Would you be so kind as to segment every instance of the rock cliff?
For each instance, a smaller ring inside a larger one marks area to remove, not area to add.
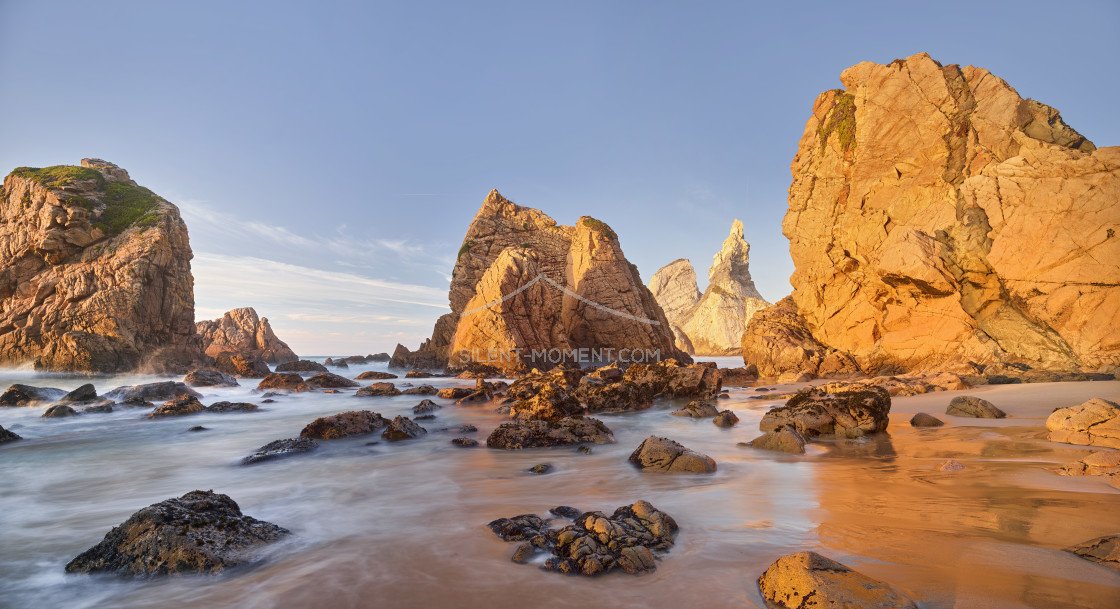
[[[240,355],[251,358],[261,359],[268,363],[275,364],[296,361],[298,357],[273,331],[267,318],[259,318],[257,312],[250,307],[229,310],[220,319],[197,321],[196,326],[197,332],[201,336],[206,354],[216,358],[223,354]]]
[[[767,351],[784,350],[788,360],[822,361],[826,353],[838,353],[864,372],[948,369],[1002,362],[1059,370],[1114,370],[1120,360],[1120,250],[1120,147],[1098,148],[1063,122],[1056,109],[1020,96],[1010,85],[982,68],[941,65],[924,53],[883,65],[864,62],[842,72],[843,90],[826,91],[816,99],[791,168],[793,177],[783,229],[794,261],[792,308],[812,340],[823,348],[807,358],[790,357],[798,345],[775,346],[773,334],[761,341],[749,328],[743,337],[744,361],[767,368]]]
[[[696,287],[695,274],[688,260],[677,260],[658,271],[649,285],[665,312],[678,336],[678,345],[691,353],[706,355],[740,355],[742,336],[746,325],[755,312],[769,306],[756,289],[749,271],[749,245],[744,238],[742,222],[735,219],[729,234],[709,269],[709,285],[701,297]]]
[[[418,361],[430,356],[454,369],[483,364],[508,372],[550,368],[575,349],[599,350],[600,356],[618,358],[621,350],[651,350],[661,357],[692,361],[674,346],[673,336],[665,315],[641,280],[636,268],[625,259],[614,230],[600,221],[584,215],[574,226],[562,226],[540,211],[516,205],[492,190],[469,226],[452,275],[449,297],[452,312],[437,320],[432,339],[412,358]],[[548,358],[533,357],[533,350],[550,350]]]
[[[0,363],[33,362],[38,369],[112,373],[137,369],[182,371],[202,355],[194,324],[193,279],[190,270],[191,250],[185,225],[176,207],[132,180],[124,169],[98,159],[82,159],[81,166],[19,167],[6,177],[0,196]]]

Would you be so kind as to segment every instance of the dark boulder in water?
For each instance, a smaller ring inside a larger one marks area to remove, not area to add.
[[[219,401],[205,408],[206,412],[254,412],[260,410],[256,404],[241,402]]]
[[[109,531],[101,542],[81,554],[66,565],[65,570],[71,573],[111,573],[123,576],[142,576],[193,573],[212,574],[251,561],[256,550],[287,535],[289,531],[279,526],[243,515],[237,503],[225,494],[196,490],[177,498],[168,499],[137,511],[123,523]]]
[[[78,403],[89,402],[98,399],[94,385],[87,383],[75,389],[59,399],[59,403]]]
[[[121,402],[166,401],[184,395],[200,398],[201,394],[195,391],[182,382],[166,381],[132,386],[119,387],[106,393],[104,397]]]
[[[312,451],[319,446],[312,438],[301,437],[273,441],[261,447],[254,453],[242,459],[242,464],[247,465],[287,457]]]
[[[394,441],[410,439],[414,439],[427,433],[427,430],[413,421],[406,417],[398,415],[390,422],[382,433],[382,437],[387,440]]]
[[[0,397],[0,406],[4,407],[15,406],[29,406],[38,404],[55,402],[67,394],[66,390],[46,387],[38,387],[21,384],[12,384]]]
[[[235,377],[222,371],[211,369],[197,369],[188,373],[183,380],[185,384],[195,387],[229,387],[238,386],[239,384]]]
[[[158,418],[172,416],[183,416],[201,412],[206,409],[196,397],[187,395],[183,395],[167,401],[160,405],[147,416],[150,418]]]
[[[297,360],[280,364],[275,367],[275,372],[327,372],[327,366],[313,361],[305,360]]]
[[[23,438],[15,433],[0,426],[0,444],[13,441],[20,440]]]
[[[62,418],[74,416],[78,414],[72,407],[62,404],[58,404],[47,409],[42,416],[42,418]]]
[[[301,431],[300,436],[305,438],[328,439],[336,439],[354,435],[371,433],[386,426],[389,422],[378,413],[366,410],[345,412],[330,416],[319,418],[309,424]]]
[[[567,417],[552,421],[530,420],[502,424],[491,433],[487,440],[487,447],[511,450],[528,448],[561,446],[589,442],[598,444],[615,442],[613,433],[603,422],[593,418],[575,417]]]

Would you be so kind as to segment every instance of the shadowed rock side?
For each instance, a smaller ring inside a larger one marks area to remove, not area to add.
[[[749,272],[749,245],[744,239],[742,222],[736,219],[729,234],[709,269],[709,284],[703,295],[688,309],[677,314],[676,321],[670,320],[686,338],[678,342],[690,347],[689,352],[704,355],[736,355],[741,353],[741,343],[745,326],[755,313],[769,305],[757,291]],[[688,278],[692,278],[692,289],[695,290],[695,274],[688,262],[683,260],[687,272],[678,261],[658,272],[667,271],[662,281],[666,285],[659,291],[667,301],[679,302],[688,298]]]
[[[540,211],[516,205],[492,190],[468,229],[454,269],[449,296],[452,313],[438,319],[431,339],[415,354],[399,346],[390,366],[469,368],[473,365],[490,365],[502,372],[524,372],[533,367],[547,369],[559,362],[532,358],[531,349],[659,349],[661,357],[692,361],[675,347],[668,321],[632,264],[625,259],[613,229],[596,219],[584,216],[573,226],[561,226]],[[537,277],[547,277],[553,284]]]
[[[206,354],[216,358],[224,354],[258,358],[270,364],[284,363],[298,361],[298,357],[273,331],[267,318],[259,318],[257,312],[251,307],[231,309],[218,320],[203,320],[196,323],[197,332],[202,338]]]
[[[19,167],[6,177],[0,195],[0,365],[33,362],[37,369],[67,371],[113,373],[143,369],[155,372],[185,373],[203,354],[194,326],[193,280],[190,269],[191,252],[187,230],[176,207],[130,179],[125,170],[99,159],[82,159],[82,166]]]
[[[1120,323],[1120,168],[1120,146],[1099,149],[1063,122],[1055,109],[1022,97],[1008,84],[980,67],[942,66],[924,53],[883,65],[864,62],[842,72],[843,90],[826,91],[816,100],[791,167],[793,178],[783,228],[795,266],[792,299],[807,331],[821,346],[849,355],[864,373],[960,368],[964,363],[1017,362],[1044,369],[1113,370],[1120,362],[1120,342],[1114,330]],[[744,339],[744,360],[763,368],[774,337],[755,339],[749,327]],[[807,372],[818,374],[811,356]]]

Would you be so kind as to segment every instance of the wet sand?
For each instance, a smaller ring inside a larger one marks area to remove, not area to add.
[[[479,426],[479,441],[503,419],[486,407],[448,407],[423,424],[434,432],[421,440],[390,445],[376,436],[332,441],[311,455],[244,468],[236,460],[272,439],[294,436],[312,417],[364,407],[389,415],[407,414],[419,396],[365,399],[344,395],[306,394],[281,399],[261,413],[194,416],[175,420],[144,421],[136,410],[57,421],[39,421],[41,409],[0,409],[0,422],[30,439],[0,447],[7,482],[0,490],[0,514],[6,534],[0,544],[0,602],[25,607],[536,607],[762,607],[756,578],[778,556],[810,548],[892,584],[930,608],[997,607],[1120,607],[1120,574],[1062,551],[1063,547],[1120,530],[1120,492],[1097,478],[1059,476],[1045,470],[1088,454],[1089,449],[1046,442],[1043,422],[1051,410],[1097,397],[1120,399],[1120,381],[992,386],[893,399],[890,430],[870,440],[815,443],[807,456],[777,454],[736,446],[759,435],[758,420],[775,402],[747,400],[758,392],[737,389],[718,406],[735,410],[743,422],[730,430],[668,414],[683,402],[662,402],[645,412],[602,417],[618,439],[586,456],[568,448],[509,451],[453,448],[436,428],[468,422]],[[216,577],[131,581],[63,574],[62,566],[138,508],[198,487],[228,493],[246,513],[293,529],[293,539],[271,548],[264,563]],[[509,561],[515,545],[502,542],[483,525],[493,519],[565,505],[608,511],[644,498],[676,518],[682,531],[653,574],[637,577],[616,573],[596,578],[568,577]],[[642,474],[625,459],[650,434],[665,435],[716,459],[720,469],[713,475]],[[961,419],[942,414],[952,396],[980,395],[1010,414],[1006,420]],[[907,420],[921,410],[947,421],[942,429],[913,429]],[[206,392],[205,404],[220,399],[255,399],[246,387]],[[950,457],[967,466],[962,472],[942,473],[936,467]],[[533,476],[524,470],[543,461],[556,467],[552,474]],[[184,429],[200,423],[212,431],[189,435]],[[436,386],[463,385],[463,380],[432,379]]]

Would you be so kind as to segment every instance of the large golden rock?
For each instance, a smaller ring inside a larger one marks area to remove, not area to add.
[[[109,373],[136,370],[185,372],[203,356],[194,325],[193,279],[190,270],[191,250],[185,225],[176,207],[130,179],[125,170],[99,159],[83,159],[81,166],[20,167],[6,177],[0,196],[0,365],[33,362],[38,369]]]
[[[196,326],[197,332],[202,338],[206,354],[216,358],[223,355],[241,356],[274,364],[298,361],[298,356],[273,331],[267,318],[260,318],[254,308],[246,307],[229,310],[220,319],[197,321]]]
[[[1113,370],[1120,362],[1120,276],[1120,147],[1098,148],[1063,122],[1055,109],[1020,96],[1010,85],[982,68],[940,64],[923,53],[885,65],[864,62],[842,72],[843,90],[826,91],[817,98],[793,162],[788,212],[782,224],[796,268],[791,279],[796,310],[814,339],[827,348],[851,356],[864,372],[951,369],[965,363],[1016,362],[1047,369]],[[747,351],[743,356],[749,363],[765,353]]]

